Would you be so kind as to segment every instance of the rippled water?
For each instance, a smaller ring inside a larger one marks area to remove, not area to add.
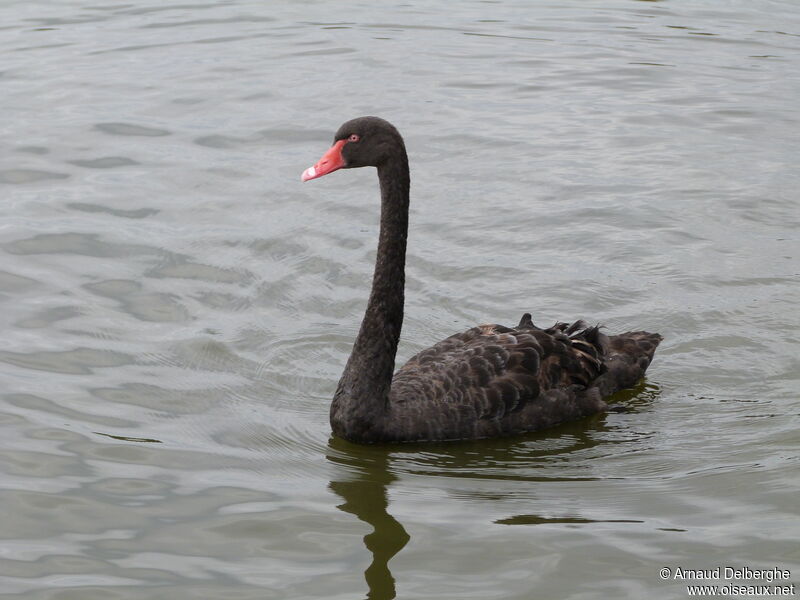
[[[659,579],[659,568],[781,567],[800,574],[798,344],[798,127],[800,8],[795,1],[584,2],[346,3],[215,1],[167,4],[144,0],[102,4],[11,0],[0,4],[0,295],[5,343],[0,351],[0,588],[9,599],[324,598],[685,598],[685,583]],[[666,336],[645,383],[616,399],[631,409],[521,438],[449,445],[360,448],[329,437],[328,405],[363,312],[374,258],[378,206],[374,170],[347,171],[302,186],[298,175],[326,149],[340,122],[363,113],[384,116],[404,132],[412,162],[412,205],[405,328],[398,359],[478,322],[514,323],[527,310],[540,322],[581,317],[604,322],[611,331],[643,327]]]

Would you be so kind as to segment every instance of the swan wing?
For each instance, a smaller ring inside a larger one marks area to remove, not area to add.
[[[607,339],[595,328],[582,328],[559,324],[545,331],[531,325],[511,328],[496,324],[479,326],[449,337],[411,358],[394,376],[390,397],[390,408],[395,414],[394,420],[402,418],[417,422],[416,427],[423,427],[421,423],[429,422],[430,436],[438,429],[454,426],[454,434],[465,431],[466,423],[472,423],[477,438],[485,428],[487,436],[493,434],[491,422],[499,426],[505,421],[525,429],[537,428],[521,415],[537,404],[550,404],[563,396],[566,402],[588,387],[604,370],[602,356]],[[450,435],[439,432],[434,436],[446,440]]]

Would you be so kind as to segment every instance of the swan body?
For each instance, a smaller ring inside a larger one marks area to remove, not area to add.
[[[454,335],[415,355],[393,375],[396,351],[402,325],[404,297],[404,277],[410,181],[407,157],[403,139],[391,123],[376,117],[363,117],[346,122],[335,135],[334,144],[316,164],[301,175],[304,182],[343,168],[376,166],[381,190],[381,224],[372,289],[361,328],[331,404],[330,419],[333,434],[356,443],[462,440],[495,437],[534,431],[608,410],[604,397],[636,384],[644,375],[662,336],[641,331],[608,336],[583,322],[559,323],[548,329],[536,327],[527,312],[515,328],[496,324],[480,325]]]

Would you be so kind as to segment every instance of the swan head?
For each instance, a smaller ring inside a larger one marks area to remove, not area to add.
[[[301,177],[303,182],[323,176],[342,168],[353,168],[369,166],[380,167],[399,153],[405,156],[405,148],[402,138],[396,128],[387,121],[378,117],[368,116],[350,120],[343,124],[336,133],[333,145],[315,165],[305,170]]]

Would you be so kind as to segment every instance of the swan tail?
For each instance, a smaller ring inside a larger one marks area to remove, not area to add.
[[[661,335],[642,331],[624,333],[607,337],[607,348],[604,362],[605,372],[594,381],[604,398],[620,390],[634,386],[641,380],[653,359],[656,348],[663,339]]]

